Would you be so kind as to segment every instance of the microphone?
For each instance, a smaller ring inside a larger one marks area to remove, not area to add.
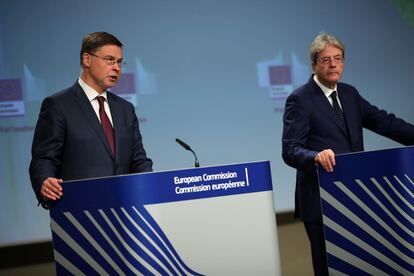
[[[179,144],[185,149],[192,152],[195,158],[195,165],[193,166],[197,167],[201,167],[200,166],[199,162],[195,153],[188,144],[187,144],[181,140],[177,138],[174,140]]]

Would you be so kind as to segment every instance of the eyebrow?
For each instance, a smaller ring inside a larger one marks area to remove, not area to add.
[[[116,59],[117,58],[111,55],[106,55],[103,57],[108,58],[109,58],[113,60],[122,61],[123,59],[124,58]]]
[[[342,57],[342,54],[336,54],[338,55],[330,56],[321,57],[322,59],[324,58],[328,58],[335,57],[333,58],[338,57]]]

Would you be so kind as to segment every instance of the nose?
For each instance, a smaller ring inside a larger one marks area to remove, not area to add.
[[[329,67],[336,67],[337,66],[337,62],[333,59],[330,59],[329,63]]]
[[[122,68],[119,63],[115,63],[113,66],[113,69],[117,71],[121,71],[122,69]]]

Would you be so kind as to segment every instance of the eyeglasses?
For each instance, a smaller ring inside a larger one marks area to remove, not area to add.
[[[113,66],[116,64],[122,68],[126,66],[127,64],[126,62],[122,61],[122,59],[117,60],[115,57],[111,56],[107,56],[103,57],[90,53],[87,53],[95,57],[97,57],[103,59],[108,65]]]
[[[331,57],[324,57],[319,59],[318,62],[322,63],[323,64],[330,64],[332,62],[336,64],[340,64],[344,62],[344,58],[342,56],[338,55],[337,56]]]

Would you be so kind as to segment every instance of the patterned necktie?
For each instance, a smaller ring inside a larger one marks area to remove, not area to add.
[[[335,91],[333,91],[330,96],[332,99],[333,107],[336,115],[340,122],[344,125],[345,125],[345,120],[343,111],[340,106],[337,99],[337,92]]]
[[[110,121],[105,111],[104,105],[105,99],[103,96],[98,96],[97,99],[99,103],[99,114],[101,122],[105,135],[107,139],[112,152],[112,155],[115,156],[115,146],[114,131]]]

